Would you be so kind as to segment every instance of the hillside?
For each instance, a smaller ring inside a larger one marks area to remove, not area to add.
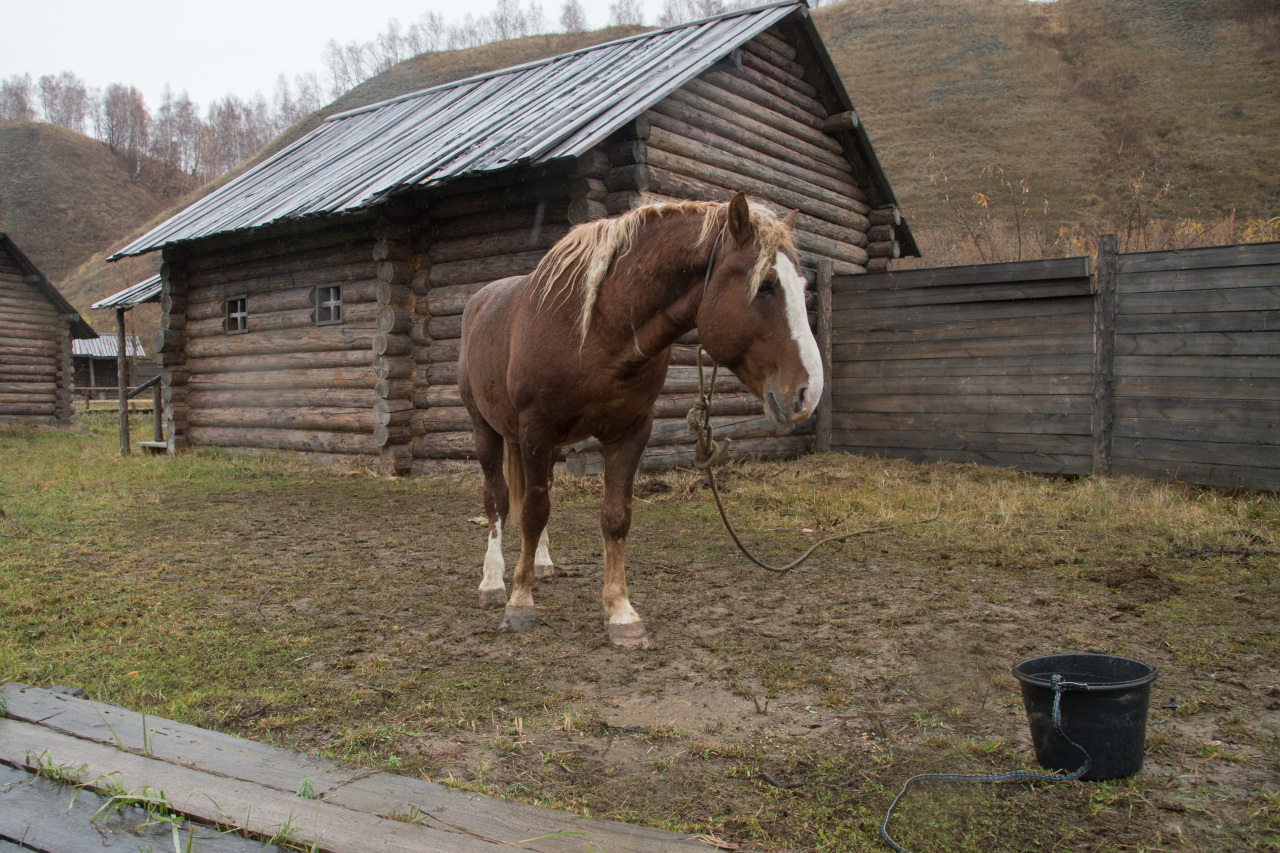
[[[1060,0],[1042,5],[1016,0],[845,0],[813,14],[930,264],[1013,259],[1017,217],[1021,217],[1024,255],[1087,251],[1093,234],[1116,229],[1129,251],[1144,247],[1131,226],[1152,220],[1177,242],[1238,239],[1242,220],[1280,215],[1280,12],[1267,0]],[[419,55],[364,83],[280,136],[257,157],[183,201],[187,204],[310,131],[328,115],[466,76],[575,49],[640,31],[635,28],[526,38],[462,51]],[[158,265],[158,255],[107,265],[104,250],[60,284],[80,308],[151,273]],[[117,247],[178,208],[118,233]],[[971,233],[996,236],[979,256]],[[1236,218],[1209,235],[1196,235],[1234,212]],[[136,311],[139,330],[148,333],[155,319]],[[1075,242],[1053,245],[1063,230]],[[102,330],[111,324],[106,316],[92,318]],[[987,207],[974,203],[975,193],[985,194]]]
[[[0,127],[0,231],[7,232],[38,267],[56,284],[98,251],[156,214],[165,204],[144,187],[132,181],[118,158],[102,143],[68,129],[44,123],[1,122]],[[82,311],[88,307],[72,300]]]

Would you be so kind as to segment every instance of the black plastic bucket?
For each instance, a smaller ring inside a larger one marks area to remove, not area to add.
[[[1150,686],[1157,676],[1155,667],[1127,658],[1097,654],[1060,654],[1029,659],[1015,665],[1011,671],[1020,684],[1037,760],[1046,769],[1074,772],[1084,765],[1085,757],[1056,731],[1053,724],[1054,676],[1060,676],[1063,692],[1060,710],[1063,733],[1087,751],[1093,764],[1081,779],[1102,780],[1128,777],[1142,768]]]

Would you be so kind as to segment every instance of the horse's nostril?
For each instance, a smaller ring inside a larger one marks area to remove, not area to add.
[[[806,384],[797,390],[795,398],[794,410],[798,412],[803,411],[805,398],[809,386]]]

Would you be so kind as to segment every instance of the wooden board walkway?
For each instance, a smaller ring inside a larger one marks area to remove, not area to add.
[[[292,838],[325,853],[461,853],[518,849],[551,853],[591,850],[706,853],[715,848],[691,836],[588,818],[457,790],[413,778],[346,765],[44,689],[9,683],[2,688],[8,716],[0,721],[0,763],[23,772],[23,776],[0,775],[0,853],[8,842],[49,853],[73,853],[102,845],[105,836],[88,822],[101,803],[53,815],[39,794],[57,795],[30,783],[30,771],[41,765],[56,768],[93,790],[162,791],[174,811],[197,823],[243,828],[268,839],[288,827]],[[272,849],[229,836],[218,837],[231,847],[196,845],[199,851]],[[149,844],[157,850],[173,847],[167,837]],[[306,779],[315,799],[297,796]],[[78,842],[57,841],[79,830]],[[43,846],[32,846],[34,838],[54,839]]]

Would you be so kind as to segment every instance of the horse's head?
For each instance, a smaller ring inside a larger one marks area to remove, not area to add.
[[[812,414],[823,391],[823,372],[818,347],[809,326],[804,296],[805,281],[798,271],[792,232],[796,213],[781,221],[762,210],[750,208],[743,193],[735,196],[717,222],[723,224],[697,320],[700,339],[709,355],[736,375],[752,393],[763,401],[771,418],[783,424],[802,421]],[[717,239],[713,233],[707,236],[708,243]]]

